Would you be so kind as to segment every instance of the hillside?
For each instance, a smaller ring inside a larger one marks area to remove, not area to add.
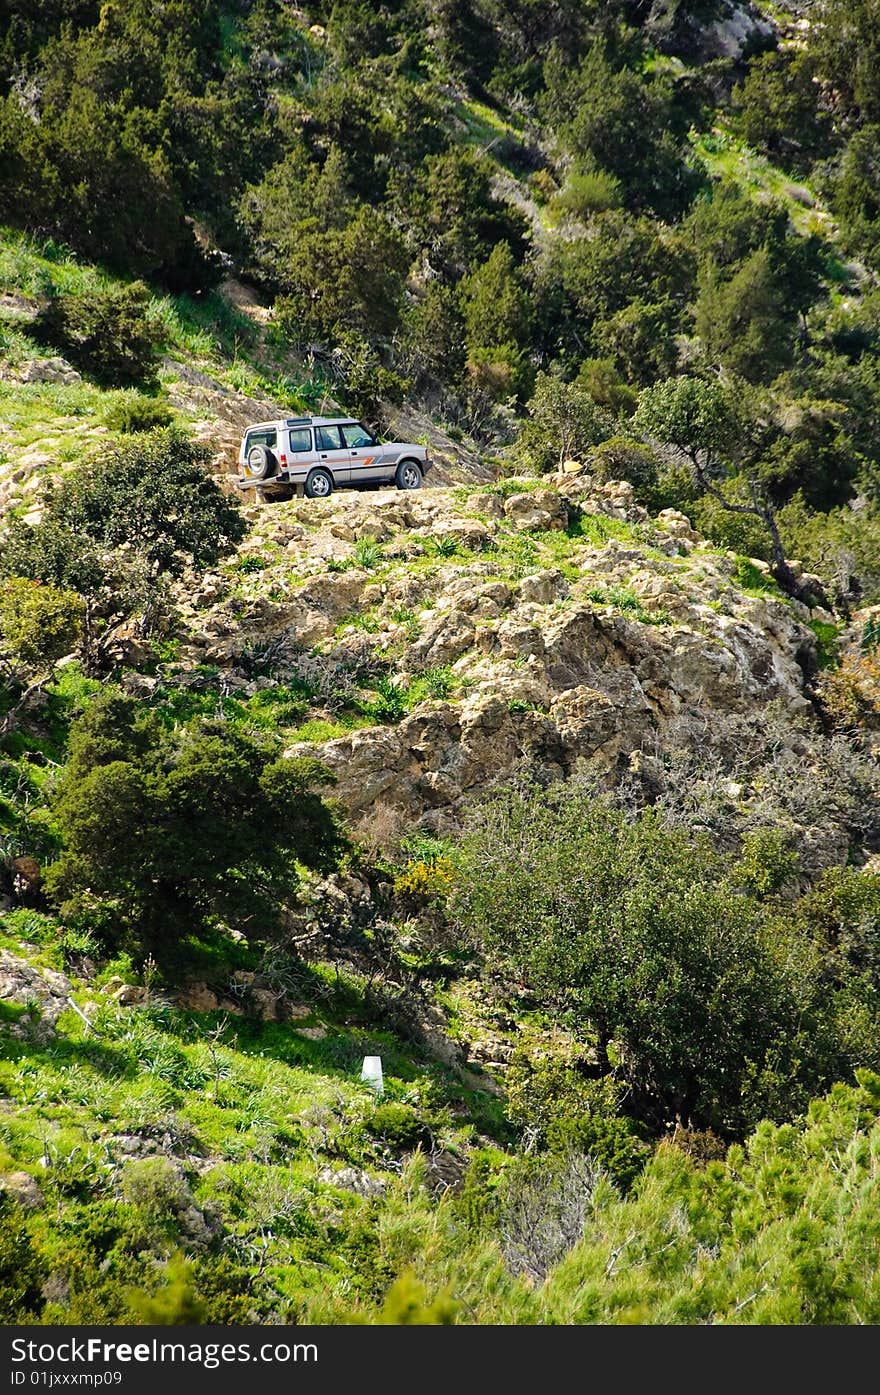
[[[876,33],[868,4],[607,4],[602,0],[398,0],[293,6],[270,0],[67,7],[12,2],[0,21],[0,1319],[6,1323],[866,1323],[877,1322],[880,847],[880,495]],[[421,491],[339,489],[328,500],[242,496],[232,478],[243,428],[277,415],[346,411],[391,438],[429,443],[436,466]],[[359,1079],[365,1055],[383,1062],[384,1094]]]

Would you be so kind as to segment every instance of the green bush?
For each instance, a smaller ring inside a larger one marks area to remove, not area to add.
[[[595,1052],[597,1074],[615,1073],[630,1088],[629,1109],[655,1126],[677,1117],[731,1136],[770,1112],[794,1108],[805,1095],[859,1064],[873,1064],[869,1029],[854,1037],[841,1024],[847,998],[857,987],[855,978],[841,989],[843,998],[830,997],[815,978],[809,941],[793,932],[783,942],[766,928],[765,913],[707,843],[665,826],[658,810],[648,810],[633,818],[579,787],[506,791],[474,813],[460,853],[460,875],[450,909],[460,928],[523,979],[542,1004],[562,1017]],[[865,1021],[877,1021],[878,1000],[860,995]]]
[[[624,435],[616,435],[595,447],[588,459],[588,469],[601,480],[623,480],[632,484],[639,499],[652,499],[656,493],[660,470],[660,463],[656,454],[649,446]]]
[[[163,341],[163,329],[148,316],[149,291],[142,282],[54,295],[35,321],[32,332],[40,341],[61,351],[79,368],[107,386],[122,387],[154,383],[157,379],[156,353]]]
[[[174,414],[166,401],[143,395],[132,395],[117,398],[110,403],[104,412],[104,424],[113,432],[124,434],[145,432],[173,425]]]
[[[7,1325],[34,1322],[41,1312],[43,1300],[41,1291],[46,1275],[45,1265],[34,1247],[26,1225],[24,1212],[4,1193],[0,1198],[0,1302],[0,1321]]]
[[[527,405],[527,415],[521,427],[517,443],[518,450],[536,472],[545,472],[560,468],[567,458],[582,459],[609,434],[606,418],[588,393],[580,386],[568,383],[547,373],[540,373],[536,379],[534,392]]]
[[[210,566],[244,535],[245,525],[239,507],[225,496],[205,472],[210,453],[174,427],[140,434],[63,478],[48,497],[41,522],[33,527],[13,520],[3,540],[0,573],[17,574],[90,596],[112,585],[117,605],[132,588],[139,599],[158,588],[162,573],[177,575],[188,565]]]
[[[133,700],[106,688],[71,728],[67,766],[51,802],[62,840],[62,855],[46,870],[45,887],[66,918],[115,943],[123,939],[167,957],[185,937],[202,935],[218,923],[237,926],[259,941],[278,925],[284,905],[294,902],[300,883],[299,865],[330,870],[344,843],[337,823],[317,793],[331,778],[315,760],[281,760],[271,737],[249,738],[241,730],[206,722],[169,731]],[[284,840],[266,833],[284,824]],[[287,849],[296,848],[296,862]]]
[[[650,1153],[650,1147],[640,1138],[635,1123],[622,1112],[623,1089],[611,1077],[591,1078],[588,1062],[548,1061],[536,1063],[514,1061],[508,1084],[508,1113],[512,1121],[539,1147],[558,1154],[578,1153],[588,1155],[622,1191],[626,1191],[641,1172]]]
[[[390,1101],[376,1106],[367,1122],[370,1133],[394,1151],[403,1151],[430,1142],[430,1134],[424,1121],[412,1106],[400,1102]]]
[[[12,576],[0,583],[0,654],[14,667],[21,665],[26,672],[41,672],[49,669],[56,660],[69,653],[81,638],[84,613],[83,599],[74,592],[22,577]]]
[[[588,217],[594,213],[620,207],[622,202],[622,193],[620,181],[605,170],[590,170],[571,174],[562,190],[550,200],[550,208],[553,213],[568,213],[578,217]]]

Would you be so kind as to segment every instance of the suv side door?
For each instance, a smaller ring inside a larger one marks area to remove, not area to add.
[[[351,483],[382,480],[388,473],[388,467],[384,462],[384,454],[381,446],[372,435],[359,423],[345,423],[341,425],[342,438],[350,449],[351,463]]]
[[[337,483],[349,483],[351,476],[350,451],[343,441],[338,425],[315,426],[316,465],[328,467]]]
[[[298,482],[304,481],[309,471],[316,463],[316,456],[312,441],[312,429],[306,426],[288,429],[286,456],[281,458],[290,478]]]

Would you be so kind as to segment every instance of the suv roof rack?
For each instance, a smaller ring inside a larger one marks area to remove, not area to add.
[[[301,417],[299,418],[292,418],[286,419],[285,424],[287,427],[306,426],[311,425],[312,421],[312,417]]]

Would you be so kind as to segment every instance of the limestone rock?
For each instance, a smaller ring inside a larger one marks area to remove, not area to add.
[[[122,1005],[132,1005],[139,1004],[145,1001],[146,997],[146,990],[142,987],[136,985],[122,984],[113,994],[114,1001]]]
[[[345,1167],[338,1169],[327,1167],[319,1171],[317,1179],[320,1183],[348,1191],[368,1199],[383,1197],[387,1191],[387,1183],[383,1178],[372,1177],[365,1171],[352,1167]]]
[[[565,501],[559,493],[548,489],[538,489],[531,492],[511,495],[506,501],[504,511],[507,519],[517,530],[564,530],[568,521],[568,511]]]
[[[218,1010],[220,1006],[220,1000],[217,994],[203,981],[194,981],[178,990],[175,996],[177,1006],[183,1010],[188,1011],[208,1012]]]
[[[14,1171],[0,1178],[0,1192],[4,1193],[25,1210],[31,1210],[38,1209],[45,1204],[43,1193],[35,1179],[28,1173],[21,1171]]]
[[[62,972],[34,965],[4,949],[0,953],[0,1001],[32,1008],[8,1027],[9,1034],[20,1039],[30,1036],[41,1042],[48,1041],[53,1036],[58,1018],[69,1008],[68,998],[74,990],[70,981]]]
[[[60,356],[29,361],[20,367],[17,373],[18,382],[27,383],[55,383],[68,384],[82,382],[81,376],[68,361]]]

